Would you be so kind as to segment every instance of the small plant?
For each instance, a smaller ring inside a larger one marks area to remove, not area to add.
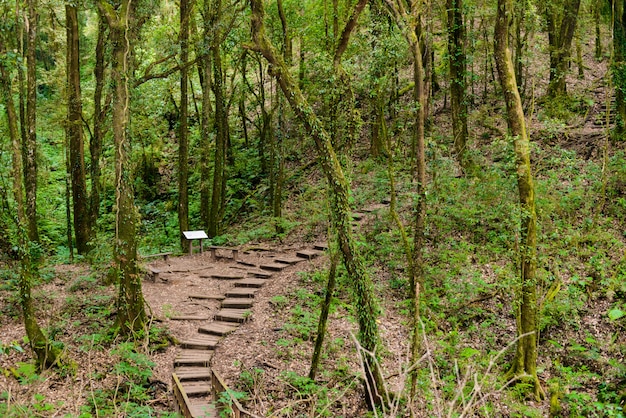
[[[282,295],[276,295],[270,299],[270,303],[275,306],[275,308],[279,310],[284,308],[286,307],[288,303],[288,299],[286,296]]]

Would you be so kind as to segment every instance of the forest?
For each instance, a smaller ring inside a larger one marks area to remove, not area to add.
[[[324,417],[625,417],[626,396],[626,121],[626,1],[620,0],[83,0],[0,0],[0,417],[172,417],[177,416]],[[226,282],[249,274],[265,279],[238,321],[204,352],[189,342],[199,324],[232,302]],[[200,370],[179,365],[184,350],[211,371],[210,388],[178,381]],[[195,255],[183,231],[205,231]],[[184,410],[201,400],[211,406],[198,413]]]

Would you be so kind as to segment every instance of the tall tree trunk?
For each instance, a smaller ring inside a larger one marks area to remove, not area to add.
[[[420,344],[419,334],[420,318],[420,297],[423,278],[423,249],[425,241],[426,195],[425,131],[425,125],[429,91],[426,86],[426,76],[424,68],[421,40],[418,36],[421,32],[420,28],[420,2],[411,2],[411,10],[406,10],[404,1],[398,0],[384,0],[397,25],[401,28],[410,50],[413,60],[413,76],[414,80],[413,99],[416,105],[414,130],[412,144],[412,153],[415,157],[415,165],[413,169],[416,185],[416,203],[414,223],[414,235],[412,268],[414,273],[410,285],[412,302],[412,322],[411,365],[416,364],[419,358]],[[410,375],[411,385],[411,398],[415,399],[416,393],[417,373],[415,369]]]
[[[88,206],[88,199],[84,158],[84,147],[82,123],[82,104],[80,80],[80,58],[78,16],[76,5],[65,4],[66,18],[67,48],[67,84],[68,112],[67,133],[69,140],[69,158],[73,205],[73,211],[74,229],[76,241],[76,247],[79,254],[86,254],[89,250],[89,241],[91,237]]]
[[[181,232],[189,230],[188,178],[189,174],[188,163],[189,157],[188,134],[188,66],[182,66],[180,72],[180,94],[179,131],[178,140],[179,144],[178,155],[178,210],[179,232],[181,247],[184,251],[187,245],[187,241]],[[189,21],[190,11],[189,0],[180,0],[180,62],[184,63],[188,62]]]
[[[220,233],[225,204],[226,174],[226,162],[229,133],[228,113],[223,84],[224,80],[221,52],[221,43],[226,35],[218,28],[223,19],[222,0],[211,0],[205,8],[206,31],[211,33],[211,41],[208,47],[211,56],[212,72],[211,86],[215,99],[214,127],[215,131],[215,143],[212,188],[207,234],[211,237],[215,237]]]
[[[291,33],[289,27],[284,9],[282,0],[277,0],[277,4],[282,30],[282,50],[285,62],[289,67],[292,62],[292,40]]]
[[[28,222],[24,202],[22,163],[22,150],[18,128],[18,118],[13,101],[10,75],[4,63],[0,59],[0,91],[6,111],[12,155],[13,196],[16,203],[16,221],[17,225],[20,263],[19,280],[19,290],[20,304],[24,317],[24,323],[30,346],[36,357],[39,368],[48,368],[57,362],[59,354],[58,350],[53,347],[37,323],[31,295],[31,289],[32,283],[36,277],[38,270],[32,257],[29,240],[26,229]],[[0,39],[0,54],[6,54],[6,48]]]
[[[216,42],[211,46],[213,70],[213,83],[212,85],[215,98],[215,118],[216,140],[214,158],[213,185],[212,192],[210,218],[208,233],[209,237],[217,236],[220,232],[225,198],[224,194],[226,179],[226,158],[229,126],[224,95],[222,66],[220,44]],[[221,0],[216,0],[215,2],[221,9]]]
[[[337,234],[337,238],[347,272],[355,288],[355,305],[357,309],[357,320],[359,324],[359,341],[363,348],[376,354],[380,339],[377,322],[379,311],[373,292],[371,281],[357,248],[352,234],[351,213],[349,198],[349,186],[331,143],[331,139],[313,110],[304,97],[285,64],[265,35],[263,4],[261,0],[250,0],[252,12],[251,21],[253,40],[256,48],[265,58],[274,69],[273,73],[292,109],[315,143],[321,166],[329,184],[331,200],[331,217],[332,225]],[[367,398],[377,405],[387,401],[382,373],[376,361],[368,356],[364,356],[364,362],[367,394]]]
[[[520,260],[521,281],[517,298],[519,304],[517,310],[518,340],[516,353],[510,373],[512,379],[527,375],[534,390],[535,396],[539,399],[545,396],[537,376],[536,364],[537,358],[537,319],[538,313],[536,287],[536,222],[537,218],[535,208],[534,187],[530,159],[530,145],[527,133],[522,105],[515,77],[514,69],[508,44],[508,26],[507,11],[511,11],[511,0],[498,0],[498,5],[494,37],[494,55],[506,105],[509,133],[513,139],[516,161],[517,180],[521,215]]]
[[[211,116],[213,112],[211,101],[212,79],[212,63],[210,49],[210,43],[213,36],[213,30],[211,17],[211,1],[205,0],[202,11],[203,23],[203,34],[201,42],[198,44],[199,50],[196,51],[197,56],[201,57],[198,63],[199,78],[201,83],[202,95],[201,131],[200,140],[201,153],[200,168],[200,176],[201,180],[200,187],[200,215],[203,228],[209,230],[210,223],[211,203],[211,183],[210,158]]]
[[[129,162],[130,148],[129,128],[130,106],[130,95],[129,88],[132,72],[130,68],[131,43],[129,38],[131,34],[132,10],[131,0],[122,0],[120,5],[116,10],[105,0],[98,0],[98,7],[108,21],[112,45],[112,80],[114,93],[112,119],[115,153],[115,227],[114,260],[118,275],[117,324],[122,335],[129,337],[136,337],[138,332],[145,329],[146,319],[140,276],[137,265],[136,229],[138,221],[138,213],[134,203],[134,196],[132,184],[133,178]]]
[[[616,100],[616,135],[621,138],[626,132],[626,1],[622,0],[612,0],[614,13],[613,26],[613,35],[614,39],[613,43],[614,49],[613,77],[614,81]]]
[[[454,146],[458,163],[464,172],[467,172],[470,167],[470,162],[467,155],[468,128],[467,85],[467,61],[465,51],[465,27],[463,23],[463,4],[462,0],[447,0],[448,27],[448,47],[450,82],[451,107],[454,141]]]
[[[37,150],[36,127],[37,86],[36,71],[36,51],[37,29],[38,17],[36,0],[28,0],[27,5],[28,10],[27,19],[27,46],[26,50],[27,66],[26,85],[27,83],[26,102],[26,122],[24,143],[23,148],[24,184],[26,192],[26,213],[28,224],[28,237],[32,242],[39,242],[39,236],[37,224]]]
[[[102,102],[105,83],[105,46],[107,35],[107,26],[106,19],[98,10],[98,32],[96,44],[94,75],[95,80],[94,99],[93,132],[89,145],[90,151],[90,182],[91,186],[90,197],[90,222],[92,234],[95,230],[100,208],[100,193],[101,189],[100,180],[101,175],[100,160],[102,152],[104,132],[105,132],[104,125],[109,106],[108,99],[105,104]]]
[[[600,21],[600,13],[601,3],[597,3],[593,5],[593,13],[595,28],[595,57],[599,62],[602,58],[603,51],[602,46],[601,36]]]
[[[550,80],[548,88],[548,96],[553,97],[566,94],[566,76],[569,68],[569,64],[571,53],[571,47],[577,23],[580,4],[580,0],[565,0],[561,8],[557,10],[558,4],[551,2],[546,2],[546,15],[548,31],[550,58]]]

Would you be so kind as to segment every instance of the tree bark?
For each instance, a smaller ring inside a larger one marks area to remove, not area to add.
[[[213,70],[213,83],[212,85],[215,98],[215,120],[216,140],[214,158],[213,185],[211,202],[210,219],[208,231],[209,237],[214,237],[220,234],[224,202],[224,194],[226,179],[226,159],[228,136],[228,118],[224,96],[222,67],[220,43],[211,45]],[[217,0],[217,4],[222,2]]]
[[[105,46],[107,35],[107,25],[105,17],[98,11],[98,34],[96,42],[94,76],[95,80],[94,99],[93,132],[89,145],[90,151],[90,182],[91,186],[90,197],[90,223],[92,234],[95,230],[100,208],[100,198],[101,188],[100,181],[101,173],[100,160],[102,152],[103,143],[103,139],[105,132],[104,124],[109,107],[110,99],[105,101],[104,106],[102,101],[105,82]]]
[[[198,62],[200,83],[201,81],[202,95],[201,132],[200,143],[201,150],[200,173],[201,180],[200,187],[200,215],[202,223],[204,229],[209,230],[210,223],[211,203],[211,173],[209,161],[210,159],[211,116],[213,112],[211,101],[212,81],[212,63],[210,49],[210,41],[213,36],[213,32],[212,21],[208,18],[211,14],[211,2],[207,0],[204,4],[202,11],[203,16],[203,35],[196,55],[203,57]]]
[[[59,351],[52,346],[38,324],[31,295],[31,287],[38,271],[32,257],[27,230],[28,221],[25,209],[25,202],[23,186],[22,157],[22,148],[20,142],[20,136],[18,128],[18,118],[13,101],[10,74],[3,61],[0,59],[0,94],[3,100],[7,116],[12,155],[12,173],[13,183],[12,187],[13,195],[16,205],[16,220],[18,236],[18,252],[20,261],[19,278],[19,297],[24,319],[24,323],[30,346],[36,356],[38,367],[42,369],[50,367],[58,361]],[[0,39],[0,54],[6,54],[4,43]]]
[[[318,323],[317,333],[312,357],[310,370],[308,376],[310,379],[315,380],[322,352],[323,343],[327,328],[327,322],[333,295],[335,290],[336,282],[336,270],[339,259],[339,252],[333,252],[331,256],[331,262],[328,274],[328,279],[326,289],[325,298],[322,306]]]
[[[112,79],[114,95],[113,99],[112,120],[115,151],[115,224],[114,261],[118,276],[118,290],[116,324],[121,334],[127,337],[138,337],[137,333],[145,329],[146,316],[137,262],[136,229],[139,218],[134,202],[132,182],[133,177],[129,162],[130,146],[129,132],[130,102],[129,82],[132,72],[130,68],[131,42],[132,5],[130,0],[122,0],[119,7],[115,9],[105,0],[98,0],[98,7],[109,23],[112,46]]]
[[[416,197],[414,225],[414,239],[412,257],[413,279],[410,284],[412,304],[412,330],[411,353],[411,365],[416,364],[419,357],[420,345],[419,333],[420,319],[420,297],[423,278],[423,249],[425,241],[426,193],[425,132],[425,126],[428,96],[421,44],[418,34],[421,16],[420,12],[421,2],[411,2],[411,9],[407,10],[403,1],[384,0],[392,16],[402,31],[410,50],[413,60],[413,76],[414,80],[413,99],[416,105],[415,118],[412,146],[412,153],[415,157],[415,164],[413,171],[416,184]],[[411,386],[411,399],[416,397],[417,369],[410,374]]]
[[[285,64],[265,35],[263,4],[261,0],[250,0],[252,12],[251,21],[254,48],[262,54],[269,63],[273,73],[292,109],[314,141],[322,169],[330,186],[331,206],[331,223],[337,234],[337,238],[347,272],[355,287],[355,305],[357,309],[357,320],[359,324],[359,340],[362,347],[372,353],[376,353],[380,340],[377,322],[379,311],[373,292],[371,280],[355,244],[352,232],[349,198],[349,186],[331,143],[331,139],[313,110],[304,97]],[[365,370],[367,398],[376,405],[387,401],[382,374],[377,362],[369,356],[365,356]]]
[[[37,147],[36,124],[37,87],[36,70],[36,55],[37,25],[38,21],[37,4],[36,0],[28,0],[27,5],[28,10],[27,19],[27,46],[26,50],[27,66],[26,82],[27,86],[26,99],[26,120],[25,135],[23,147],[24,184],[26,192],[26,213],[28,225],[28,239],[34,242],[39,242],[39,234],[37,224]]]
[[[68,112],[67,133],[69,140],[69,159],[72,194],[74,228],[77,250],[79,254],[86,254],[89,250],[89,243],[91,236],[88,206],[89,197],[87,193],[85,164],[84,159],[84,145],[82,123],[82,104],[80,80],[80,59],[78,14],[76,5],[65,4],[66,18],[67,48],[67,84]]]
[[[536,287],[536,223],[537,217],[535,209],[534,187],[530,161],[530,145],[527,133],[522,105],[517,85],[510,51],[507,44],[508,34],[507,10],[511,10],[511,0],[498,0],[498,5],[494,37],[494,52],[496,65],[506,104],[508,129],[513,141],[515,153],[518,190],[521,216],[520,259],[521,283],[517,298],[519,306],[517,309],[518,339],[516,354],[509,374],[513,379],[528,375],[536,397],[542,399],[545,395],[537,376],[536,364],[537,358],[537,317],[538,313]]]
[[[188,180],[189,174],[188,164],[189,156],[188,130],[188,67],[182,66],[180,72],[180,91],[181,97],[180,101],[178,147],[178,214],[180,243],[183,251],[187,246],[187,242],[182,233],[189,230]],[[180,61],[185,64],[188,60],[189,50],[188,48],[189,38],[189,28],[190,6],[188,0],[180,0]]]
[[[622,0],[612,0],[614,15],[613,32],[614,40],[613,44],[614,48],[613,80],[615,88],[616,102],[616,123],[615,132],[617,137],[622,137],[626,132],[626,1]]]
[[[548,88],[548,96],[553,97],[566,94],[566,76],[568,72],[571,53],[571,47],[577,23],[580,0],[565,0],[561,8],[557,9],[558,5],[552,2],[546,2],[545,10],[548,30],[549,47],[550,55],[550,80]]]
[[[454,141],[454,147],[457,160],[462,170],[466,173],[470,167],[470,162],[467,156],[468,126],[467,87],[467,61],[465,51],[465,27],[463,23],[463,4],[462,0],[447,0],[447,10],[448,47],[450,82],[451,107]]]
[[[293,56],[292,47],[292,40],[291,33],[289,27],[284,9],[282,0],[277,0],[277,6],[281,23],[282,31],[282,50],[284,58],[286,65],[290,66],[292,63],[292,54]]]

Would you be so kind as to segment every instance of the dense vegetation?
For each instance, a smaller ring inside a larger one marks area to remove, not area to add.
[[[167,330],[156,327],[144,307],[139,255],[186,249],[180,231],[204,228],[215,245],[244,245],[252,242],[291,243],[329,240],[331,260],[340,260],[330,314],[347,318],[357,339],[327,339],[318,375],[289,372],[289,361],[311,362],[303,353],[313,345],[329,276],[327,265],[301,278],[300,288],[272,298],[288,336],[277,342],[276,355],[286,366],[278,378],[290,395],[308,401],[275,410],[268,398],[259,403],[263,370],[249,369],[229,378],[247,402],[263,414],[341,416],[341,397],[384,416],[624,416],[626,381],[624,327],[626,316],[626,152],[624,147],[626,8],[623,0],[596,3],[583,0],[535,1],[290,1],[98,1],[77,4],[29,0],[0,4],[0,275],[0,330],[22,324],[21,339],[0,338],[0,416],[48,416],[60,411],[70,416],[167,415],[154,385],[151,357],[170,343]],[[73,410],[57,401],[44,382],[78,377],[85,355],[111,359],[110,373],[90,372]],[[384,202],[383,207],[359,227],[353,226],[352,211]],[[386,341],[380,324],[401,324],[402,341]],[[349,366],[358,345],[363,370]],[[42,290],[63,286],[64,301]],[[394,394],[384,392],[392,381]]]

